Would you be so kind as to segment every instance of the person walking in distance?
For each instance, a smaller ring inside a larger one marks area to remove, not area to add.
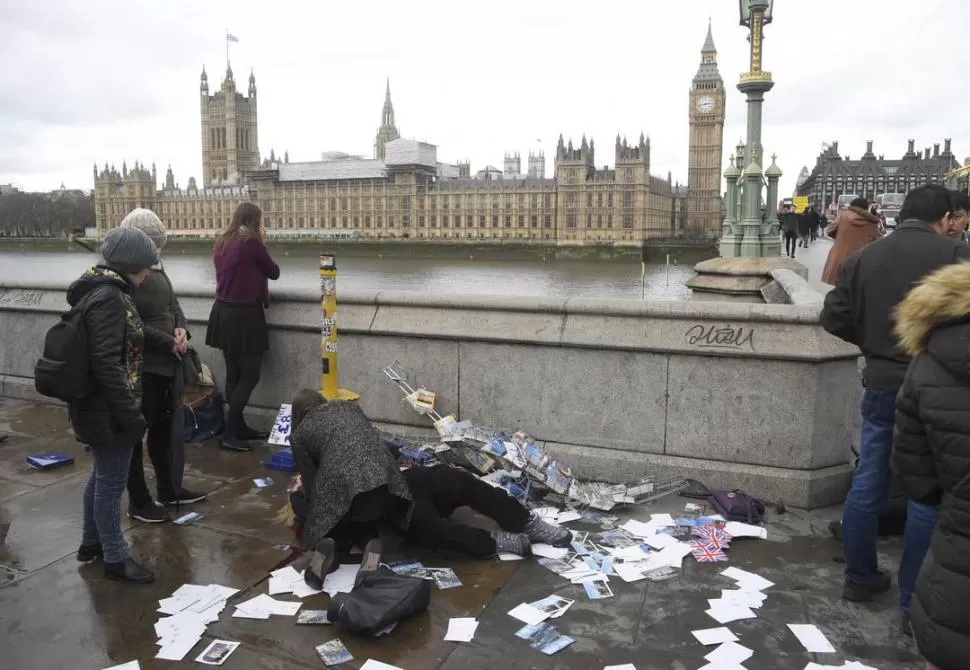
[[[918,536],[928,547],[907,540],[905,550],[918,552],[923,569],[915,557],[904,556],[903,563],[920,576],[906,575],[906,582],[915,581],[915,597],[904,590],[902,569],[900,579],[905,621],[912,610],[912,630],[921,654],[938,668],[953,669],[967,667],[970,656],[970,619],[967,615],[967,604],[970,600],[970,562],[966,559],[970,546],[970,417],[970,360],[967,354],[970,337],[970,263],[948,265],[928,277],[905,298],[897,310],[896,331],[903,347],[913,358],[897,399],[896,426],[892,463],[899,485],[910,501],[910,513],[939,518],[935,532]]]
[[[121,501],[128,479],[133,446],[141,443],[146,427],[140,403],[144,347],[161,348],[167,343],[146,330],[130,294],[148,277],[150,267],[157,263],[158,253],[154,243],[142,232],[134,228],[115,228],[108,233],[102,245],[103,263],[91,268],[68,288],[67,302],[82,314],[86,339],[88,368],[93,388],[89,394],[68,404],[71,424],[79,440],[92,448],[94,465],[83,495],[83,536],[77,555],[78,561],[88,563],[103,557],[105,577],[130,584],[154,582],[154,575],[131,558],[121,527]]]
[[[173,467],[178,467],[172,459],[173,442],[182,440],[182,425],[173,425],[173,417],[181,422],[181,415],[175,411],[181,404],[182,368],[180,356],[187,352],[189,338],[185,317],[168,276],[159,263],[133,292],[132,297],[146,331],[154,335],[153,340],[163,343],[161,350],[146,349],[143,362],[141,410],[147,424],[147,449],[155,473],[159,504],[170,505],[194,503],[206,499],[206,494],[175,486],[175,482],[181,482],[182,471],[173,472]],[[143,446],[140,442],[134,445],[128,480],[129,505],[128,516],[147,523],[168,522],[169,516],[163,507],[156,505],[146,483],[143,462]],[[119,225],[123,228],[135,228],[144,232],[161,252],[167,241],[166,227],[152,210],[137,208],[128,214]],[[180,457],[178,465],[185,465]]]
[[[281,269],[272,259],[266,246],[260,208],[250,203],[241,203],[236,209],[228,227],[215,241],[213,259],[216,271],[216,300],[210,313],[205,344],[222,350],[226,368],[225,391],[229,407],[225,431],[220,446],[224,449],[236,451],[252,451],[246,440],[265,439],[269,434],[251,428],[245,424],[243,413],[251,395],[259,381],[263,356],[270,346],[264,310],[269,304],[268,280],[277,280]]]
[[[875,241],[848,257],[839,267],[835,288],[826,295],[821,317],[822,326],[830,333],[859,347],[866,360],[863,373],[862,426],[859,456],[843,511],[843,547],[845,560],[843,598],[852,601],[865,601],[890,589],[890,574],[878,568],[876,546],[879,518],[888,501],[890,486],[890,460],[896,416],[896,397],[911,359],[893,334],[893,311],[918,281],[938,268],[970,257],[970,248],[946,237],[950,216],[950,194],[943,186],[927,185],[909,191],[899,215],[902,222],[893,234]],[[908,514],[900,576],[901,601],[911,592],[923,557],[920,551],[937,522],[929,506]]]
[[[786,206],[781,215],[781,228],[785,242],[785,253],[790,259],[795,257],[796,242],[798,233],[798,216],[790,206]]]
[[[867,201],[862,198],[855,198],[851,204],[825,231],[826,234],[836,240],[830,249],[820,279],[826,283],[834,286],[839,268],[846,258],[875,240],[883,236],[879,226],[879,219],[867,210]]]

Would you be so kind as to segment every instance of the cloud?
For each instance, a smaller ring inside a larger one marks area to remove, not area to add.
[[[738,26],[736,3],[712,0],[671,3],[607,0],[593,4],[576,0],[492,0],[487,3],[360,1],[354,3],[284,0],[271,6],[252,0],[142,4],[111,0],[90,3],[50,0],[44,3],[4,3],[0,8],[0,62],[16,66],[0,68],[0,181],[40,190],[66,185],[91,188],[91,162],[155,161],[161,174],[170,162],[180,183],[201,172],[198,77],[204,64],[215,89],[225,72],[225,30],[241,38],[229,51],[238,83],[254,68],[259,92],[259,143],[262,154],[289,149],[292,160],[315,160],[323,150],[338,149],[369,155],[380,117],[385,77],[390,76],[397,121],[403,135],[435,142],[442,160],[471,159],[473,169],[501,163],[504,151],[545,149],[550,176],[558,134],[578,140],[584,132],[597,141],[597,164],[613,164],[612,147],[617,131],[633,139],[642,131],[651,136],[653,173],[687,181],[688,91],[711,16],[721,72],[729,93],[724,160],[745,131],[745,101],[734,85],[747,64],[746,30]],[[900,0],[780,0],[766,33],[765,64],[778,82],[764,102],[764,144],[785,172],[781,192],[790,192],[801,165],[812,165],[823,141],[839,140],[843,152],[861,156],[868,138],[887,156],[902,155],[909,137],[922,147],[952,136],[954,150],[970,154],[970,129],[963,119],[969,96],[960,82],[958,52],[970,14],[969,4],[926,0],[917,6]]]

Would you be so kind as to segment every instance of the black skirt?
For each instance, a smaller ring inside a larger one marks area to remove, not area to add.
[[[252,354],[263,353],[269,349],[269,333],[262,305],[230,303],[216,301],[211,310],[206,333],[206,344],[230,354]]]

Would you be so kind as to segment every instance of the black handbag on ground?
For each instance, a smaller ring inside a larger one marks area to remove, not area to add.
[[[184,409],[184,443],[200,443],[222,434],[225,428],[225,415],[222,396],[218,391],[214,391],[193,402],[186,403]]]
[[[383,566],[374,572],[360,575],[359,582],[350,593],[339,593],[332,597],[327,616],[331,622],[339,622],[351,633],[371,637],[391,624],[425,611],[430,603],[430,582],[419,578],[398,575]]]

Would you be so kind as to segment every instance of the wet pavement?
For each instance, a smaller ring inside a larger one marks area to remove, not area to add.
[[[579,585],[572,585],[532,561],[510,562],[476,561],[402,548],[387,558],[414,558],[428,565],[454,568],[464,586],[446,590],[433,589],[430,609],[377,640],[358,639],[333,626],[296,626],[294,617],[274,617],[266,621],[232,618],[233,602],[266,592],[266,575],[289,555],[273,546],[291,540],[288,532],[273,519],[285,500],[285,476],[261,468],[269,448],[246,454],[220,452],[214,444],[188,445],[186,486],[213,491],[208,501],[194,507],[206,515],[193,526],[151,525],[125,521],[126,534],[134,556],[155,571],[158,581],[147,586],[122,586],[103,579],[100,564],[81,566],[73,558],[80,538],[80,500],[91,459],[72,439],[63,408],[0,398],[0,431],[11,435],[0,447],[0,521],[11,521],[9,536],[0,551],[0,667],[11,670],[97,670],[138,658],[143,669],[202,666],[192,661],[213,638],[242,642],[223,667],[241,669],[324,668],[313,647],[339,636],[356,659],[340,668],[358,668],[368,657],[410,670],[599,669],[606,665],[632,663],[639,669],[691,670],[705,666],[704,656],[714,648],[699,645],[689,631],[719,625],[704,613],[708,600],[735,583],[716,574],[729,565],[753,571],[776,583],[756,619],[727,624],[755,654],[744,666],[752,670],[801,669],[810,661],[836,665],[856,659],[881,670],[922,668],[911,641],[899,633],[896,589],[867,605],[848,604],[839,599],[841,566],[833,560],[840,548],[827,534],[826,524],[839,513],[833,509],[770,515],[768,540],[735,540],[728,563],[698,564],[688,555],[680,574],[666,581],[627,583],[611,578],[615,597],[590,602]],[[156,603],[184,583],[216,583],[241,589],[183,663],[154,660]],[[577,642],[549,658],[513,635],[523,625],[505,614],[510,608],[554,593],[577,601],[555,625]],[[816,623],[839,652],[835,654],[808,654],[786,627],[787,623]],[[57,449],[75,456],[76,464],[48,472],[32,471],[23,464],[26,456]],[[442,641],[450,617],[476,617],[481,623],[471,644]],[[650,513],[681,511],[686,501],[673,495],[658,503],[631,508],[629,516],[646,520]],[[880,560],[895,573],[899,556],[899,541],[885,540],[880,543]],[[306,609],[325,609],[329,597],[320,594],[303,600]],[[271,474],[275,485],[257,490],[251,479]],[[599,527],[577,522],[569,527],[594,531]]]

